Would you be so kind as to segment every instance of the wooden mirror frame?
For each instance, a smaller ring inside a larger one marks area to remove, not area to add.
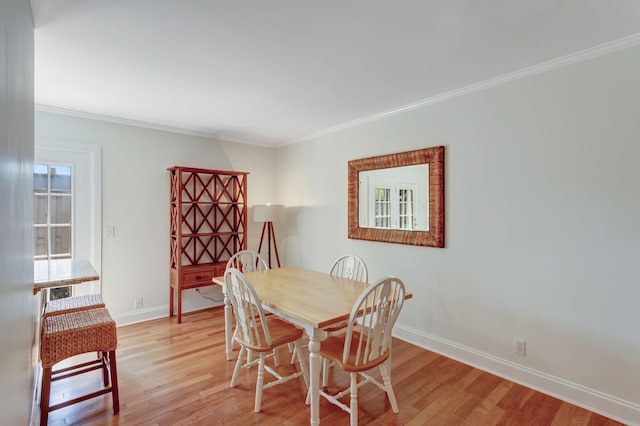
[[[439,146],[348,161],[348,238],[353,239],[358,239],[412,245],[444,248],[444,146]],[[359,197],[359,172],[380,169],[415,165],[428,164],[429,212],[429,231],[408,231],[359,227],[358,203]]]

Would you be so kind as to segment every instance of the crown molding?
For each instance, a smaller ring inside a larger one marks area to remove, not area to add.
[[[38,111],[58,114],[112,123],[145,128],[162,131],[182,134],[217,140],[218,141],[244,144],[262,146],[272,148],[278,146],[274,143],[269,143],[261,141],[248,140],[222,131],[201,131],[201,130],[170,126],[161,124],[112,116],[52,106],[40,104],[35,104],[35,110]]]
[[[372,122],[388,117],[469,94],[515,81],[573,64],[581,62],[615,52],[640,45],[640,33],[632,35],[586,49],[561,57],[473,84],[424,99],[387,111],[370,115],[319,131],[309,135],[289,142],[280,146],[290,145],[324,136],[353,127]]]

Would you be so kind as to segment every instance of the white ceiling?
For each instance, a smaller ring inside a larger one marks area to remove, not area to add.
[[[133,121],[236,141],[279,146],[412,104],[599,45],[640,33],[640,0],[628,0],[250,0],[31,0],[35,27],[35,89],[36,105]]]

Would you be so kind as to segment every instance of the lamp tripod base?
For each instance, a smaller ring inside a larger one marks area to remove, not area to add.
[[[277,267],[281,267],[274,230],[273,222],[264,222],[261,235],[259,244],[258,253],[261,253],[262,247],[264,239],[266,233],[267,239],[268,263],[269,268],[272,268],[272,264],[271,247],[273,245]]]

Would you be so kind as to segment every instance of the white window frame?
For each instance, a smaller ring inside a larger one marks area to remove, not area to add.
[[[74,168],[72,164],[38,162],[34,164],[34,175],[36,165],[43,165],[47,167],[47,186],[46,193],[36,192],[34,187],[34,197],[47,197],[47,210],[46,214],[47,220],[45,224],[38,224],[34,223],[34,235],[36,229],[47,228],[47,253],[44,255],[34,255],[34,260],[45,260],[70,258],[74,257],[74,236],[75,229],[74,225],[75,221],[74,214],[74,181],[75,177]],[[56,167],[68,167],[70,170],[70,194],[64,194],[52,193],[51,188],[51,182],[50,173],[51,169]],[[51,224],[51,199],[57,197],[68,197],[71,199],[70,208],[70,223],[63,224],[61,223]],[[70,228],[70,246],[69,253],[59,254],[52,254],[52,228]]]

